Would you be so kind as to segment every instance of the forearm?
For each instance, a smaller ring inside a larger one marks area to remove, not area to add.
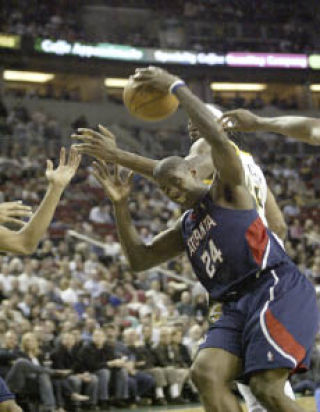
[[[134,271],[138,271],[143,270],[143,263],[145,258],[143,254],[146,248],[146,246],[140,237],[132,222],[127,203],[127,199],[120,201],[114,204],[114,210],[116,219],[118,236],[124,252],[129,264]]]
[[[228,143],[228,139],[224,132],[222,128],[215,120],[211,112],[206,106],[198,97],[194,95],[188,87],[180,87],[175,93],[175,94],[182,106],[188,114],[192,122],[196,125],[199,130],[201,135],[212,145],[212,144],[216,145],[221,144]]]
[[[153,179],[153,171],[158,162],[157,160],[149,159],[139,155],[118,149],[115,153],[115,162],[119,164],[124,167],[128,168],[148,178],[149,179]]]
[[[257,131],[262,131],[278,133],[287,136],[291,137],[300,141],[308,143],[314,145],[320,145],[320,120],[312,118],[301,117],[291,116],[284,116],[282,117],[274,117],[272,118],[258,117],[257,126]]]
[[[227,183],[233,187],[244,184],[244,178],[242,165],[235,151],[221,125],[216,120],[212,113],[201,100],[197,97],[186,87],[182,85],[175,93],[184,109],[186,110],[192,122],[198,129],[201,135],[207,142],[210,146],[210,155],[216,170],[219,172],[219,178],[220,182]]]
[[[29,253],[33,252],[36,248],[40,240],[46,232],[49,225],[53,217],[55,211],[64,189],[64,187],[54,185],[50,184],[44,197],[40,205],[34,215],[21,231],[19,232],[22,237],[23,235],[23,243],[25,244],[26,248]]]

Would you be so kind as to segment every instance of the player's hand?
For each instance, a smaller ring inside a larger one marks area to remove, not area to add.
[[[251,112],[247,110],[243,109],[239,109],[230,111],[224,113],[220,121],[224,130],[229,131],[235,131],[252,132],[257,130],[258,123],[259,117],[255,115]]]
[[[66,160],[66,149],[63,147],[60,152],[60,159],[58,167],[54,171],[53,164],[51,160],[47,160],[47,165],[46,176],[49,182],[52,184],[63,188],[67,186],[75,174],[77,170],[81,160],[81,154],[79,154],[75,147],[72,146],[69,153],[68,160]]]
[[[177,76],[173,75],[167,71],[158,67],[150,66],[147,68],[136,68],[134,76],[133,74],[133,79],[138,82],[142,85],[149,85],[165,93],[169,91],[170,87],[175,81],[180,80]]]
[[[116,157],[115,159],[117,148],[116,139],[114,135],[106,128],[101,125],[98,126],[100,133],[90,129],[84,128],[78,129],[78,134],[73,134],[70,138],[82,141],[83,143],[74,145],[78,152],[91,156],[99,160],[110,162],[112,163],[116,161]]]
[[[131,171],[124,177],[120,175],[119,165],[114,165],[113,172],[110,169],[106,163],[101,161],[96,162],[92,162],[93,169],[92,173],[94,176],[100,183],[104,189],[107,195],[113,203],[117,203],[127,199],[131,191],[132,187],[133,172]]]
[[[30,206],[24,205],[20,200],[15,202],[6,202],[0,203],[0,224],[7,223],[11,223],[16,224],[20,226],[24,226],[26,222],[20,219],[24,217],[30,217],[32,214],[32,210]]]

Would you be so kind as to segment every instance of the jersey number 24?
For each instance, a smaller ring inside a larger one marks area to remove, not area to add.
[[[220,249],[218,249],[212,239],[209,242],[208,246],[204,252],[203,253],[201,257],[202,262],[204,263],[206,272],[209,278],[213,278],[214,275],[216,271],[216,263],[222,263],[223,261],[222,253]]]

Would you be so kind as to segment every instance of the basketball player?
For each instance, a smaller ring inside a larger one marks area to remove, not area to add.
[[[81,155],[73,148],[70,149],[68,160],[66,160],[66,149],[61,148],[59,165],[55,171],[51,160],[47,160],[47,165],[46,176],[49,183],[47,191],[45,196],[35,213],[27,223],[23,224],[23,228],[19,231],[14,231],[0,225],[0,250],[2,251],[26,255],[34,252],[40,240],[45,233],[50,223],[61,196],[64,190],[74,175],[80,163]],[[4,381],[0,377],[0,412],[22,412],[22,409],[14,402],[14,396],[10,391]],[[13,204],[3,208],[2,222],[18,223],[16,220],[12,222],[13,216],[26,216],[30,215],[29,207],[20,205],[19,209],[15,202],[9,202]]]
[[[258,116],[247,110],[241,109],[237,109],[229,112],[225,112],[222,118],[222,122],[226,130],[250,132],[253,131],[259,131],[272,132],[291,137],[302,142],[314,145],[320,145],[320,119],[294,116],[285,116],[269,118]]]
[[[151,159],[132,153],[123,150],[117,147],[114,135],[107,129],[99,124],[100,133],[90,129],[78,129],[78,133],[71,136],[74,139],[81,140],[85,143],[75,146],[80,153],[85,153],[98,159],[118,164],[122,166],[133,170],[149,179],[153,180],[153,171],[157,164],[158,160]],[[281,239],[285,239],[287,229],[286,224],[272,192],[267,186],[265,179],[260,168],[254,161],[250,154],[239,150],[235,144],[233,145],[242,162],[245,169],[246,179],[250,186],[250,190],[267,221],[270,228]],[[205,181],[210,182],[214,171],[214,167],[208,143],[200,135],[190,121],[188,127],[190,137],[192,144],[189,153],[185,158],[192,167],[196,168],[198,176]],[[218,119],[223,113],[216,109],[212,114]],[[212,111],[212,105],[207,105],[211,111]],[[261,184],[261,178],[264,183]]]
[[[89,129],[81,129],[79,134],[72,137],[85,141],[85,144],[76,147],[81,150],[98,158],[114,162],[123,166],[131,169],[151,179],[153,171],[159,161],[150,159],[121,150],[116,146],[115,137],[105,128],[99,125],[100,133],[94,131]],[[283,240],[286,235],[286,226],[281,212],[277,205],[273,195],[268,187],[263,173],[250,154],[239,150],[235,144],[233,144],[237,154],[239,156],[243,166],[246,184],[251,194],[255,199],[258,212],[264,222],[268,224],[277,235]],[[199,177],[203,179],[209,180],[214,172],[214,168],[210,151],[210,147],[206,140],[200,137],[199,131],[189,122],[188,126],[190,138],[193,143],[188,156],[185,158],[191,166],[195,168]],[[242,384],[237,385],[246,403],[249,412],[264,412],[265,410],[258,402],[251,392],[249,386]],[[213,116],[218,120],[222,117],[222,112],[212,105],[206,105],[211,111]],[[290,397],[294,399],[294,395],[289,380],[285,386],[285,393]],[[216,305],[211,301],[212,311],[216,311]],[[210,370],[210,359],[208,359],[207,366]]]
[[[89,129],[80,129],[78,134],[71,137],[84,141],[84,144],[76,146],[78,150],[91,155],[99,159],[111,161],[133,170],[145,176],[149,179],[153,179],[153,171],[158,163],[158,161],[146,158],[120,149],[116,146],[115,137],[104,126],[99,126],[100,133],[94,131]],[[235,144],[233,144],[234,148],[242,163],[244,171],[246,185],[255,200],[257,209],[260,216],[267,225],[283,240],[286,235],[286,225],[284,219],[271,191],[268,187],[263,173],[250,154],[239,150]],[[197,175],[208,182],[212,180],[212,176],[214,172],[210,147],[204,138],[201,138],[198,130],[189,122],[188,126],[190,138],[193,143],[190,150],[189,155],[185,158],[189,163],[189,165],[197,170]],[[246,403],[249,412],[264,412],[265,410],[258,402],[251,392],[250,388],[246,385],[238,383],[238,388],[242,395]],[[213,116],[218,120],[221,118],[223,112],[211,105],[206,105],[211,111]],[[294,399],[294,394],[288,380],[285,385],[285,391],[286,395]],[[216,310],[218,306],[211,301],[210,304],[211,308],[215,313],[215,319],[217,314]],[[211,358],[206,363],[207,368],[210,369]]]
[[[209,351],[212,361],[209,381],[202,380],[201,371],[208,369],[199,367],[192,373],[207,411],[241,411],[240,407],[230,390],[230,382],[242,374],[247,378],[254,393],[269,411],[301,411],[298,405],[284,395],[283,388],[290,369],[300,368],[302,363],[308,364],[309,352],[316,332],[318,315],[314,290],[312,286],[289,259],[272,233],[263,224],[256,210],[253,200],[246,187],[241,161],[221,128],[201,101],[193,95],[183,82],[163,70],[152,68],[138,72],[141,79],[162,90],[167,90],[175,82],[176,95],[194,123],[211,146],[213,161],[217,169],[217,177],[210,190],[197,176],[197,171],[181,158],[175,157],[161,161],[155,169],[154,178],[171,199],[193,209],[186,213],[174,227],[156,236],[151,244],[144,245],[131,223],[126,200],[130,191],[130,184],[116,177],[113,182],[102,164],[95,164],[95,174],[114,203],[120,241],[134,271],[143,270],[159,264],[176,256],[186,249],[197,276],[214,299],[223,302],[223,314],[209,332],[197,361],[200,366],[209,357],[201,355]]]

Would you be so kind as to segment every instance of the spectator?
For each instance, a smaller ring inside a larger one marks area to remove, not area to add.
[[[56,402],[52,382],[50,376],[53,372],[53,371],[41,365],[39,358],[39,347],[35,335],[31,333],[28,333],[22,336],[21,349],[25,356],[15,362],[9,371],[6,377],[6,381],[11,391],[21,396],[24,394],[33,393],[35,392],[40,397],[46,411],[53,412],[56,406]]]
[[[89,216],[89,220],[95,223],[106,224],[112,224],[114,223],[113,219],[111,215],[111,207],[108,203],[104,205],[98,206],[94,206],[91,210]]]
[[[77,374],[74,372],[77,365],[77,359],[75,347],[75,337],[70,333],[65,333],[61,335],[61,341],[58,345],[58,347],[51,352],[50,357],[52,361],[52,368],[55,369],[69,370],[73,373],[63,380],[62,385],[59,385],[56,391],[58,402],[60,405],[64,406],[64,399],[67,398],[74,402],[87,402],[89,407],[91,406],[95,406],[97,402],[97,396],[96,396],[98,384],[98,380],[95,375],[85,372]],[[83,389],[84,397],[81,393]]]
[[[154,366],[152,363],[147,364],[147,360],[144,355],[147,355],[140,345],[138,339],[138,333],[132,328],[124,329],[123,340],[128,349],[128,359],[126,363],[126,367],[129,373],[129,394],[134,402],[141,403],[141,399],[146,395],[153,395],[153,391],[155,387],[155,381],[153,375],[146,371]]]
[[[78,353],[78,358],[81,359],[81,364],[82,372],[88,372],[95,375],[98,380],[98,396],[97,394],[98,404],[103,408],[108,407],[110,378],[111,374],[108,364],[113,357],[106,349],[105,345],[105,337],[104,332],[100,329],[95,329],[92,335],[92,341],[87,343]]]
[[[172,345],[171,333],[171,329],[167,327],[162,327],[160,330],[160,339],[159,343],[155,348],[155,353],[157,357],[157,366],[161,366],[164,370],[166,374],[167,379],[169,386],[170,397],[169,401],[175,404],[185,403],[185,400],[181,397],[181,393],[183,385],[187,377],[185,370],[176,369],[177,358],[175,358],[175,354]]]
[[[191,302],[191,296],[189,292],[188,291],[184,291],[181,295],[181,299],[179,303],[177,305],[177,309],[180,315],[183,315],[192,316],[194,312],[194,309]]]

